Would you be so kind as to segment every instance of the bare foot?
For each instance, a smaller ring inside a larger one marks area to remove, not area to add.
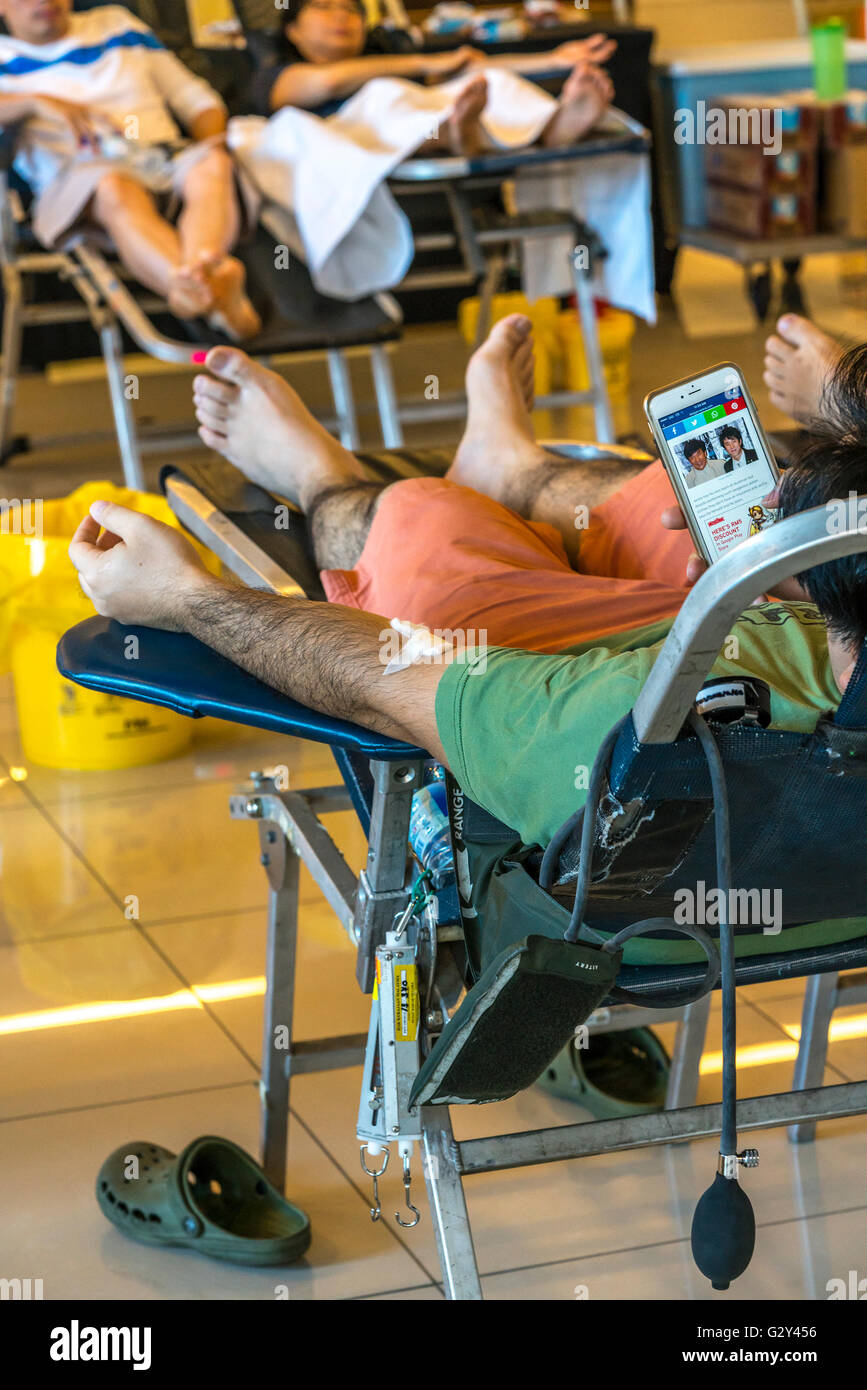
[[[530,414],[533,402],[534,350],[531,321],[515,313],[495,324],[487,340],[472,356],[466,374],[468,412],[466,429],[448,475],[451,481],[482,491],[496,500],[503,500],[509,493],[514,471],[543,462],[546,456],[535,440]]]
[[[213,295],[206,278],[200,266],[178,266],[171,273],[167,299],[171,312],[180,318],[198,317],[206,313],[213,303]]]
[[[825,395],[835,365],[844,350],[832,338],[803,317],[791,314],[782,317],[777,324],[777,334],[769,337],[766,342],[764,381],[769,390],[772,404],[807,426],[822,418],[825,411]]]
[[[607,74],[594,64],[579,63],[572,71],[561,91],[558,109],[554,114],[540,137],[540,143],[547,147],[560,147],[573,144],[579,140],[595,126],[610,104],[614,94],[614,88]]]
[[[283,378],[252,360],[239,349],[216,347],[209,352],[205,364],[213,376],[198,375],[193,382],[193,396],[200,437],[207,446],[222,454],[252,481],[293,501],[306,512],[313,497],[324,488],[365,477],[362,466],[309,412],[295,391]]]
[[[261,321],[245,292],[245,273],[243,265],[235,258],[227,255],[216,261],[203,265],[201,269],[211,293],[211,302],[208,320],[211,326],[237,341],[254,336],[261,328]]]
[[[447,145],[455,155],[472,155],[478,153],[484,148],[484,134],[479,120],[487,102],[488,90],[486,78],[480,74],[471,78],[457,96],[444,133]]]

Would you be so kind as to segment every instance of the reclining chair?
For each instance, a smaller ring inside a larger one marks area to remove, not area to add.
[[[358,1126],[362,1166],[374,1179],[373,1219],[380,1216],[376,1185],[396,1144],[412,1224],[410,1155],[419,1143],[446,1295],[478,1300],[481,1290],[462,1183],[473,1174],[722,1134],[717,1174],[695,1213],[693,1248],[699,1266],[719,1289],[744,1270],[752,1252],[754,1216],[736,1174],[757,1161],[755,1150],[737,1151],[737,1132],[796,1125],[806,1139],[817,1121],[867,1112],[867,1081],[822,1087],[817,1061],[828,1039],[817,1036],[842,988],[837,974],[867,965],[867,886],[861,845],[851,829],[864,818],[867,757],[867,650],[863,653],[841,706],[809,735],[766,729],[752,717],[749,698],[718,723],[718,692],[701,697],[709,722],[696,717],[696,698],[735,618],[773,584],[816,563],[864,548],[857,527],[829,536],[824,508],[786,520],[732,551],[703,576],[686,601],[632,712],[604,741],[591,777],[587,804],[539,858],[451,784],[450,811],[459,885],[431,895],[407,844],[412,795],[436,771],[426,751],[309,710],[270,689],[190,637],[141,629],[137,663],[123,660],[125,628],[97,616],[68,631],[57,648],[63,676],[88,688],[160,704],[193,717],[210,715],[331,745],[344,787],[287,791],[264,772],[230,803],[232,816],[257,820],[270,891],[261,1099],[263,1167],[280,1189],[285,1177],[289,1080],[296,1074],[364,1063]],[[653,1113],[455,1142],[448,1104],[499,1099],[533,1083],[580,1022],[627,1027],[625,1019],[680,1016],[674,1107]],[[165,471],[163,489],[179,519],[247,585],[317,599],[322,595],[301,516],[290,530],[273,527],[275,499],[223,464]],[[279,1034],[291,1038],[299,859],[304,862],[356,948],[360,988],[374,993],[369,1034],[277,1045]],[[804,977],[809,980],[801,1055],[793,1091],[734,1102],[734,986]],[[779,939],[720,920],[720,946],[696,928],[691,942],[671,941],[674,894],[702,879],[734,892],[759,883],[785,889],[785,923]],[[721,982],[724,1020],[723,1105],[693,1105],[689,1079],[702,1049],[704,1015],[689,1016]],[[366,866],[357,881],[318,817],[352,805],[370,841]],[[446,471],[447,453],[365,455],[371,476],[382,480]],[[852,1000],[867,998],[867,974],[844,979]],[[654,941],[629,940],[647,914]],[[473,854],[474,887],[461,874]]]
[[[125,387],[123,330],[137,347],[158,360],[188,366],[221,340],[202,320],[169,321],[175,337],[158,330],[153,317],[168,315],[166,303],[134,286],[98,239],[74,237],[62,251],[48,253],[33,240],[23,210],[25,189],[8,187],[14,143],[8,132],[0,141],[0,265],[3,288],[2,360],[0,367],[0,465],[32,447],[30,439],[14,433],[14,410],[25,328],[62,323],[91,323],[97,334],[105,365],[115,428],[126,486],[144,487],[139,439],[132,405]],[[287,268],[275,270],[274,240],[261,225],[252,239],[236,251],[246,268],[250,295],[264,321],[261,333],[243,345],[249,353],[266,359],[282,353],[325,355],[336,415],[327,421],[348,448],[358,448],[359,431],[347,359],[349,350],[362,349],[369,353],[383,441],[388,448],[402,443],[387,345],[401,337],[401,313],[391,295],[379,295],[348,303],[329,299],[315,291],[305,266],[287,251]],[[53,276],[76,291],[72,299],[48,301],[30,296],[34,276]]]

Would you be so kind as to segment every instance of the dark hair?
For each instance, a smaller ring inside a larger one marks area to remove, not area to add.
[[[721,442],[723,442],[728,438],[737,438],[739,442],[743,443],[743,439],[740,430],[734,426],[728,426],[721,431],[719,437]]]
[[[795,462],[784,472],[779,491],[781,516],[788,516],[834,501],[847,501],[851,492],[867,496],[867,346],[859,346],[846,353],[839,361],[823,395],[822,418]],[[825,620],[830,632],[848,647],[857,652],[867,639],[867,540],[864,551],[818,565],[797,576]]]
[[[707,447],[704,441],[700,440],[691,440],[683,446],[683,452],[684,456],[687,460],[691,460],[694,455],[700,450],[707,451]]]
[[[279,5],[280,20],[284,28],[296,22],[309,0],[287,0]],[[367,23],[367,14],[362,0],[352,0],[361,15]]]

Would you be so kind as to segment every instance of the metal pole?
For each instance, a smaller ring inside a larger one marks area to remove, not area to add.
[[[599,336],[590,272],[578,268],[573,257],[572,264],[578,312],[590,385],[593,396],[596,434],[599,441],[612,444],[615,440],[614,425]]]
[[[266,955],[266,989],[263,1020],[262,1075],[260,1086],[260,1139],[261,1165],[266,1176],[279,1192],[284,1193],[288,1146],[291,1054],[300,867],[298,857],[288,845],[284,835],[273,823],[263,822],[259,826],[262,861],[269,879],[268,921]]]
[[[481,1301],[482,1293],[472,1235],[460,1173],[457,1164],[457,1147],[453,1136],[448,1106],[422,1108],[422,1158],[431,1214],[435,1232],[446,1297],[456,1301]]]
[[[327,361],[333,399],[339,426],[340,443],[353,452],[359,448],[360,439],[350,377],[344,353],[338,349],[328,349],[327,354]]]
[[[5,455],[12,439],[13,417],[16,398],[23,330],[22,325],[22,313],[23,291],[21,275],[13,265],[3,265],[3,286],[5,298],[2,333],[2,362],[0,366],[0,465],[6,461]]]
[[[665,1100],[665,1108],[674,1110],[696,1104],[698,1086],[699,1066],[704,1046],[710,1009],[711,997],[709,993],[697,1001],[686,1006],[677,1028]]]
[[[822,1086],[827,1055],[829,1029],[836,1004],[839,977],[837,973],[829,972],[807,978],[802,1011],[801,1034],[792,1085],[794,1091]],[[816,1124],[814,1120],[789,1127],[788,1137],[791,1143],[807,1143],[815,1140]]]
[[[404,442],[400,418],[399,407],[388,353],[385,345],[377,345],[371,348],[371,368],[384,448],[389,449],[401,448]]]
[[[106,371],[125,484],[131,489],[144,490],[145,483],[138,443],[135,422],[130,403],[125,393],[121,334],[116,319],[109,314],[98,328]]]

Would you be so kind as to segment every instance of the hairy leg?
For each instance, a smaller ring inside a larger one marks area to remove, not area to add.
[[[627,462],[568,460],[551,454],[536,442],[530,414],[532,404],[533,348],[530,320],[514,314],[496,324],[482,347],[473,355],[467,371],[468,418],[466,430],[448,475],[453,481],[477,489],[530,520],[546,522],[559,530],[571,563],[577,559],[585,510],[589,512],[641,471],[643,465]]]
[[[331,519],[349,514],[355,504],[366,509],[371,496],[362,465],[313,417],[287,381],[235,349],[217,348],[210,353],[206,364],[214,376],[197,376],[194,382],[194,401],[202,442],[224,455],[252,481],[295,502],[307,514],[320,494],[332,491],[333,499],[321,514],[313,537],[322,568],[351,568],[362,548],[357,527],[351,527],[345,543],[339,540],[339,524]],[[558,528],[571,561],[578,555],[580,507],[593,508],[640,471],[636,464],[563,460],[551,455],[536,442],[531,422],[534,370],[531,324],[524,316],[512,315],[495,325],[485,344],[474,354],[467,371],[468,416],[466,430],[448,475],[451,481],[480,491],[532,520],[544,521]],[[373,512],[364,513],[368,529]]]
[[[390,485],[372,482],[335,484],[324,489],[314,497],[306,514],[309,532],[318,569],[353,569],[359,561],[381,498]]]

